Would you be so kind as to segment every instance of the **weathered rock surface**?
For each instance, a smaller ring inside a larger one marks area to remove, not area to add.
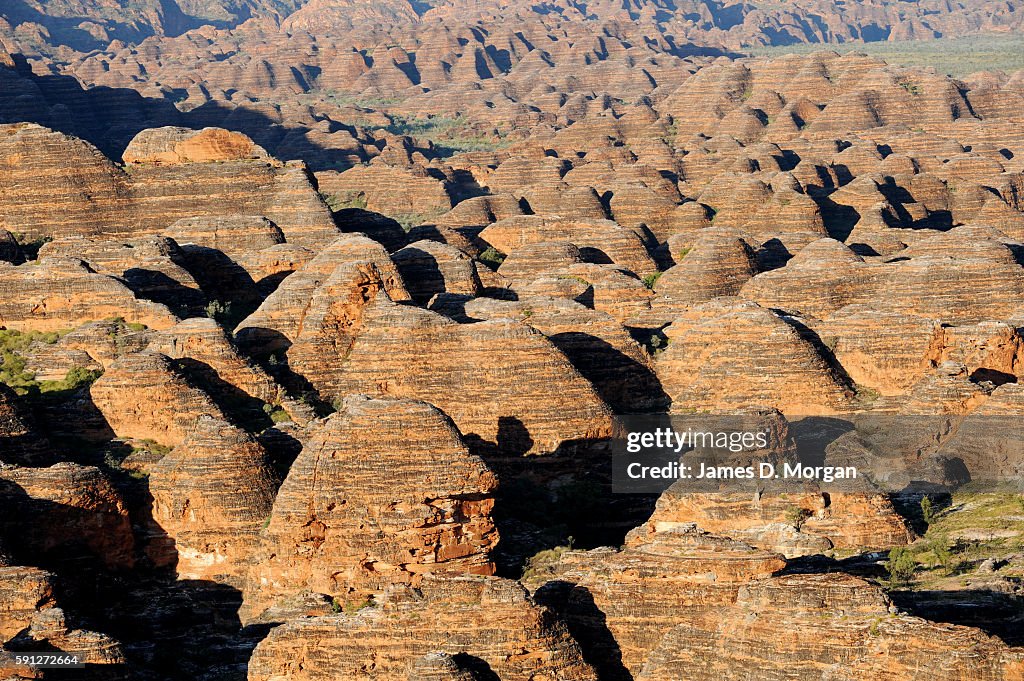
[[[28,238],[109,235],[136,237],[157,234],[182,218],[261,215],[276,223],[290,243],[313,247],[325,245],[338,235],[329,210],[314,190],[303,165],[277,163],[245,136],[224,130],[202,130],[159,129],[142,132],[128,153],[130,173],[123,170],[86,142],[36,125],[20,124],[0,128],[0,180],[13,190],[5,193],[2,203],[5,229],[25,234]]]
[[[950,680],[973,676],[1000,680],[1016,678],[1021,672],[1024,655],[976,629],[934,623],[894,612],[887,600],[880,592],[862,580],[845,575],[825,574],[787,576],[748,585],[740,589],[733,612],[721,611],[701,622],[681,624],[668,633],[653,651],[637,678],[646,681],[667,681],[681,677],[739,679],[756,676],[804,679],[901,679],[925,667],[938,679]]]
[[[246,592],[246,609],[255,616],[282,596],[305,590],[329,594],[343,602],[358,601],[395,583],[419,585],[425,574],[493,574],[489,553],[499,538],[490,517],[496,480],[483,462],[469,453],[453,423],[441,412],[426,403],[409,400],[378,400],[353,395],[345,399],[339,412],[317,427],[291,469],[275,500]]]
[[[170,358],[155,352],[139,352],[122,357],[113,363],[99,380],[92,384],[90,391],[93,400],[114,433],[123,438],[149,439],[167,446],[176,446],[185,441],[196,419],[204,415],[223,420],[224,414],[208,395],[186,380]]]
[[[152,513],[153,531],[148,551],[155,564],[171,564],[180,579],[212,581],[242,586],[247,567],[252,561],[260,528],[269,515],[277,484],[265,451],[251,436],[234,426],[205,414],[195,419],[184,440],[150,469],[149,488],[153,498]]]
[[[154,335],[148,347],[148,351],[162,354],[167,357],[179,361],[179,365],[189,373],[193,379],[224,403],[244,401],[247,397],[267,403],[277,403],[281,397],[281,389],[265,371],[240,354],[224,330],[215,320],[207,318],[190,318]]]
[[[482,288],[474,261],[467,255],[453,246],[432,241],[421,240],[413,243],[393,253],[391,257],[414,301],[422,304],[438,293],[449,293],[475,295],[479,293]]]
[[[557,298],[533,297],[514,302],[480,298],[463,303],[462,310],[465,319],[479,320],[506,317],[519,320],[544,333],[566,356],[616,413],[633,413],[651,411],[666,406],[667,400],[656,377],[650,356],[610,315],[589,309],[573,301]]]
[[[0,468],[0,498],[4,502],[5,514],[0,523],[0,535],[6,548],[20,561],[35,562],[43,558],[52,562],[69,561],[89,557],[111,568],[127,568],[132,567],[134,542],[127,509],[121,495],[97,468],[68,463],[60,463],[48,468],[27,468],[8,466]],[[31,532],[24,531],[26,527],[35,527]]]
[[[657,371],[665,390],[673,400],[672,411],[730,409],[745,408],[753,405],[778,409],[788,415],[810,415],[841,410],[848,402],[848,389],[814,346],[804,338],[796,326],[772,311],[753,304],[726,297],[692,307],[665,330],[669,345],[658,358]]]
[[[373,674],[382,681],[406,681],[407,665],[440,648],[451,654],[463,653],[483,661],[488,673],[509,681],[525,681],[547,679],[566,681],[593,681],[597,678],[592,668],[582,660],[580,651],[564,625],[545,609],[535,604],[522,586],[513,581],[490,577],[439,578],[426,577],[417,595],[404,588],[395,589],[359,612],[293,620],[274,629],[257,647],[249,664],[249,681],[355,678],[364,670],[368,656],[375,660]]]
[[[658,532],[670,532],[693,524],[705,531],[737,540],[791,557],[825,552],[831,549],[882,549],[908,544],[912,535],[886,495],[848,493],[820,493],[780,494],[770,490],[753,498],[746,493],[697,493],[677,483],[663,493],[650,520],[632,532],[628,544],[633,545],[648,543]]]
[[[77,327],[87,322],[120,317],[131,323],[140,323],[152,328],[167,328],[178,320],[164,305],[138,299],[128,287],[114,278],[95,273],[79,260],[54,258],[41,261],[36,264],[15,266],[0,262],[0,285],[6,294],[0,302],[0,326],[20,330],[52,331]]]
[[[288,347],[305,327],[305,317],[308,313],[307,308],[318,291],[339,267],[358,262],[370,262],[380,274],[383,285],[394,300],[410,300],[401,277],[385,249],[378,243],[362,235],[348,235],[339,238],[282,282],[278,289],[265,300],[256,311],[241,323],[235,332],[239,342],[251,353],[268,354]]]
[[[122,155],[124,162],[131,164],[148,163],[163,164],[203,163],[246,160],[265,160],[270,159],[266,152],[245,135],[217,128],[207,128],[197,131],[186,128],[164,127],[145,130],[134,138]]]
[[[639,236],[632,231],[608,220],[569,220],[556,217],[533,216],[510,217],[494,223],[480,233],[480,238],[504,254],[512,254],[521,247],[540,242],[571,242],[579,248],[585,261],[599,263],[614,263],[639,274],[647,274],[657,269]]]
[[[599,440],[609,434],[609,411],[590,384],[542,334],[521,323],[505,319],[462,325],[429,311],[394,303],[382,290],[362,308],[351,349],[341,357],[323,356],[324,366],[335,367],[328,392],[320,397],[331,399],[357,393],[386,397],[408,397],[431,402],[448,414],[466,436],[478,438],[509,454],[552,452],[565,442]],[[558,399],[554,401],[549,390],[552,385],[560,386]],[[420,348],[434,348],[431,353],[422,353]],[[500,365],[493,364],[494,357],[501,357]]]
[[[230,215],[226,216],[198,218],[183,218],[170,225],[164,232],[166,236],[172,238],[179,244],[193,244],[219,250],[237,263],[254,252],[286,242],[283,233],[273,222],[262,216]]]
[[[40,248],[39,256],[44,262],[50,258],[81,259],[96,273],[118,277],[138,296],[164,305],[173,310],[198,310],[204,306],[205,298],[198,282],[186,268],[188,259],[175,242],[163,237],[147,237],[128,240],[110,240],[92,237],[70,237],[45,244]]]
[[[33,427],[31,418],[18,402],[16,393],[5,385],[0,384],[0,464],[17,464],[28,465],[48,461],[52,458],[52,452],[45,440]]]

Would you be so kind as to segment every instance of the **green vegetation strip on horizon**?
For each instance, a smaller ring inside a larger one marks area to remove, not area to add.
[[[962,38],[942,38],[931,40],[828,44],[802,44],[779,46],[743,48],[750,56],[778,56],[788,54],[809,54],[821,51],[835,51],[841,54],[860,52],[882,59],[890,63],[910,67],[933,67],[937,72],[960,78],[979,71],[1001,70],[1011,72],[1024,68],[1024,35],[982,35]]]

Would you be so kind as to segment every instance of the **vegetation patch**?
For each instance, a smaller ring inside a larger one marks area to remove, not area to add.
[[[909,67],[933,68],[939,73],[957,77],[963,77],[982,70],[1002,70],[1010,72],[1024,68],[1024,35],[981,35],[971,37],[913,41],[893,41],[826,45],[795,45],[745,48],[746,52],[753,56],[776,56],[786,54],[809,54],[826,50],[833,50],[841,54],[862,53],[884,60],[889,63]],[[918,94],[909,88],[911,94]]]
[[[493,247],[489,247],[480,254],[478,259],[493,270],[496,270],[503,263],[507,256]]]

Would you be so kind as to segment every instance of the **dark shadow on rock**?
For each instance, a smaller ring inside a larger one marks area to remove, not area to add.
[[[207,302],[206,298],[201,291],[183,285],[162,272],[140,268],[130,268],[123,273],[121,278],[134,293],[138,296],[166,306],[173,312],[182,316],[193,316],[201,314]]]
[[[181,246],[184,259],[184,265],[200,286],[209,301],[217,301],[226,305],[230,304],[230,309],[225,309],[226,321],[232,328],[260,305],[264,298],[249,273],[219,250],[191,244]]]
[[[533,446],[534,442],[528,430],[520,419],[512,416],[503,416],[498,418],[497,447],[500,453],[506,456],[522,456]]]
[[[624,414],[642,413],[665,410],[671,401],[663,390],[660,381],[651,368],[636,361],[599,337],[579,332],[567,332],[548,336],[556,347],[564,353],[581,374],[591,382],[603,400],[617,413]]]
[[[417,304],[424,305],[435,295],[446,291],[445,277],[435,257],[427,251],[412,247],[406,247],[396,254],[392,258],[410,295]]]
[[[465,653],[459,653],[452,656],[452,659],[456,664],[460,670],[464,670],[470,672],[474,681],[502,681],[485,660]]]
[[[361,233],[380,243],[390,252],[397,251],[408,244],[408,236],[403,228],[396,220],[376,212],[358,208],[345,208],[333,213],[335,224],[344,233]]]
[[[221,410],[234,422],[253,432],[257,432],[272,425],[269,415],[263,409],[265,403],[222,379],[216,370],[208,364],[186,357],[174,360],[175,364],[188,379],[210,396]]]
[[[589,589],[566,581],[557,580],[546,583],[536,590],[534,597],[539,604],[547,606],[565,621],[571,635],[579,644],[584,661],[593,666],[600,681],[633,681],[633,676],[623,663],[621,649],[607,625],[607,618],[597,605]]]
[[[756,259],[759,272],[764,272],[783,267],[793,256],[786,245],[778,238],[772,238],[760,245],[756,253]]]
[[[946,591],[935,590],[917,591],[895,591],[888,593],[896,606],[910,614],[934,621],[975,627],[1001,639],[1010,646],[1021,646],[1024,642],[1024,599],[1020,595],[987,589],[965,589]]]
[[[843,242],[848,238],[861,216],[855,208],[837,203],[827,196],[817,196],[810,194],[819,206],[826,231],[831,238]]]

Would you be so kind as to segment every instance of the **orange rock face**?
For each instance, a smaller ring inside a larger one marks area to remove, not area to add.
[[[215,162],[267,158],[266,152],[245,135],[215,128],[207,128],[197,132],[186,128],[159,128],[148,130],[133,140],[123,154],[123,160],[127,163],[149,163],[170,164]]]
[[[564,626],[530,598],[525,589],[514,581],[490,577],[428,578],[416,593],[402,588],[393,589],[374,605],[354,613],[297,619],[275,629],[254,651],[248,677],[254,681],[277,679],[326,679],[359,675],[368,654],[378,660],[373,673],[381,679],[407,680],[407,666],[439,648],[483,661],[490,671],[512,681],[528,681],[532,679],[560,679],[566,681],[594,681],[597,677]]]
[[[455,425],[441,412],[427,404],[410,400],[378,400],[354,395],[344,401],[339,412],[315,429],[279,491],[260,541],[259,551],[246,590],[246,609],[255,616],[281,596],[305,590],[329,594],[342,601],[359,601],[393,583],[420,584],[424,574],[491,574],[494,569],[488,554],[499,538],[490,517],[496,480],[483,462],[468,452]]]
[[[1014,63],[1024,19],[1022,1],[745,3],[705,1],[344,0],[37,0],[0,3],[0,651],[80,649],[92,664],[83,678],[148,680],[645,681],[906,679],[1020,681],[1021,518],[1015,499],[973,495],[993,480],[1016,484],[1024,471],[1024,71],[958,72],[977,57]],[[655,495],[616,493],[615,414],[672,419],[743,414],[771,427],[783,452],[741,451],[736,458],[798,456],[797,430],[823,436],[823,464],[861,464],[884,452],[887,468],[842,492],[808,482],[780,491],[697,493],[678,483]],[[849,49],[851,43],[922,39],[887,62]],[[0,678],[48,678],[52,673],[0,662]],[[896,64],[909,51],[939,55],[929,70]],[[783,53],[798,43],[843,44],[840,52]],[[770,44],[772,57],[743,56]]]

